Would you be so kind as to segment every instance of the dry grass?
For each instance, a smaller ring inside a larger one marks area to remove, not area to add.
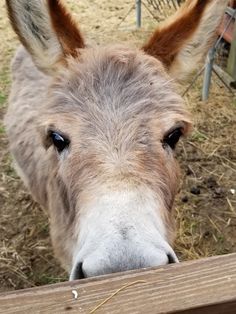
[[[180,192],[177,197],[176,204],[177,235],[176,248],[178,254],[182,260],[192,259],[219,254],[229,253],[236,250],[236,195],[232,195],[231,189],[236,189],[236,134],[234,130],[236,113],[236,100],[214,79],[210,98],[208,103],[201,103],[200,98],[201,80],[197,82],[186,97],[186,104],[193,114],[195,125],[192,136],[180,144],[177,154],[182,168],[182,176]],[[6,109],[6,100],[10,85],[9,65],[17,43],[15,36],[9,26],[6,16],[3,0],[0,4],[0,139],[0,153],[0,291],[16,289],[45,284],[67,279],[66,275],[54,258],[49,238],[49,228],[47,218],[38,205],[33,202],[11,166],[11,159],[7,151],[7,142],[2,122],[3,116]],[[144,9],[143,29],[136,31],[134,9],[121,26],[117,26],[132,6],[135,1],[116,1],[94,0],[91,6],[89,0],[72,1],[68,2],[81,24],[83,30],[89,38],[99,43],[127,41],[132,44],[139,44],[145,40],[154,26],[154,21]],[[195,195],[190,192],[194,189],[200,190],[200,194]]]

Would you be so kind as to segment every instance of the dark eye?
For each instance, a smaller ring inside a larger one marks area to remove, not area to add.
[[[60,153],[66,148],[69,146],[70,142],[66,137],[56,132],[51,132],[50,135],[51,138],[54,146],[55,146],[58,152]]]
[[[182,135],[182,130],[181,128],[177,128],[166,136],[165,137],[163,141],[163,146],[165,149],[167,145],[168,146],[172,149],[175,149],[176,145],[177,144],[179,140]]]

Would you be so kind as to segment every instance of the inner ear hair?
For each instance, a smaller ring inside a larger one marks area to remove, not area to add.
[[[73,55],[77,54],[77,49],[84,48],[85,46],[84,40],[78,27],[73,19],[71,14],[65,7],[60,0],[48,0],[49,13],[51,18],[51,22],[54,30],[59,40],[65,54]],[[62,21],[66,21],[63,24]]]
[[[143,47],[143,50],[147,53],[157,58],[168,68],[171,64],[178,53],[186,41],[191,37],[198,27],[205,8],[211,0],[205,0],[203,1],[197,1],[196,6],[190,5],[190,1],[187,1],[185,5],[173,16],[156,29],[154,33],[149,40]],[[195,2],[191,0],[192,3]]]
[[[6,2],[8,13],[12,26],[22,43],[32,56],[33,60],[40,70],[49,74],[53,74],[57,68],[61,63],[65,64],[64,60],[67,55],[71,55],[75,56],[80,48],[84,48],[84,41],[79,29],[73,20],[71,15],[62,4],[60,0],[33,0],[29,1],[25,0],[6,0]]]
[[[228,2],[228,0],[187,0],[177,12],[158,27],[154,33],[142,49],[148,54],[160,60],[164,65],[169,73],[175,78],[180,81],[193,71],[205,56],[208,50],[213,43],[216,37],[216,32],[219,25]]]

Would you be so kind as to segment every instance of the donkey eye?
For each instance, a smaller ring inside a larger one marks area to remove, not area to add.
[[[70,142],[67,138],[60,134],[56,132],[51,132],[50,135],[51,138],[54,146],[55,146],[58,152],[60,153],[66,148],[69,146]]]
[[[175,149],[176,145],[178,142],[183,133],[182,134],[182,129],[180,128],[178,128],[176,129],[164,137],[163,143],[163,147],[166,148],[168,145],[171,149]]]

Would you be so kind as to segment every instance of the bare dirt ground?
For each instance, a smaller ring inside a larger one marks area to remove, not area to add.
[[[182,170],[182,176],[180,190],[176,200],[177,237],[175,247],[177,253],[181,260],[193,259],[236,251],[236,194],[232,194],[236,186],[236,122],[236,99],[214,78],[209,102],[205,103],[200,101],[201,87],[201,78],[194,86],[185,98],[186,105],[193,114],[194,128],[192,135],[180,143],[177,154]],[[10,86],[10,76],[9,69],[10,61],[18,44],[16,37],[10,27],[6,15],[4,1],[0,0],[0,291],[24,288],[67,280],[67,275],[54,258],[49,236],[49,226],[47,218],[43,210],[33,202],[11,165],[11,159],[7,150],[7,140],[4,131],[3,118],[7,105],[7,98]],[[143,26],[141,30],[135,30],[135,13],[132,9],[126,20],[122,20],[135,2],[128,0],[113,0],[109,1],[101,0],[71,0],[67,2],[73,11],[87,37],[99,43],[126,41],[133,45],[139,45],[144,41],[154,28],[156,23],[145,8],[143,12]]]

